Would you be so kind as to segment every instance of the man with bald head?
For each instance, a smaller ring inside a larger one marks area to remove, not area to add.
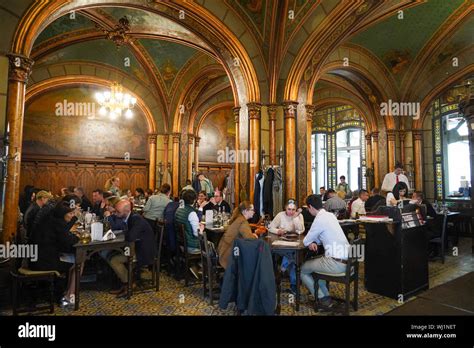
[[[123,199],[115,204],[115,215],[122,220],[127,228],[125,231],[125,239],[128,241],[134,241],[137,261],[138,277],[139,275],[139,270],[144,266],[153,264],[155,254],[154,233],[150,225],[146,222],[144,218],[138,214],[133,213],[130,201],[129,200]],[[114,256],[110,260],[110,264],[122,283],[122,287],[118,290],[110,292],[120,297],[125,297],[127,293],[128,277],[128,271],[126,266],[127,258],[124,254],[119,254]]]

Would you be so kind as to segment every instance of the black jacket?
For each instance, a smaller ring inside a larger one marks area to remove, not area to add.
[[[176,252],[177,245],[176,240],[176,236],[174,224],[175,217],[176,211],[179,207],[179,202],[171,201],[173,202],[168,203],[163,213],[165,221],[165,232],[166,230],[165,237],[166,245],[167,249],[173,252]]]
[[[60,271],[64,268],[60,266],[60,253],[73,253],[74,251],[73,245],[79,241],[78,237],[69,232],[72,225],[61,218],[54,217],[51,213],[42,222],[39,226],[32,231],[31,241],[30,244],[38,244],[38,260],[35,262],[30,261],[29,265],[32,270],[55,270]]]
[[[229,213],[231,213],[231,208],[230,206],[227,202],[223,200],[220,204],[214,204],[210,202],[204,206],[203,210],[204,213],[204,215],[207,210],[216,210],[218,211],[223,208],[224,212]]]
[[[98,203],[94,204],[92,208],[92,213],[93,213],[101,219],[105,218],[104,217],[105,206],[104,208],[101,208],[101,202]]]
[[[28,208],[25,213],[23,220],[23,222],[27,232],[27,237],[30,238],[33,228],[33,223],[35,219],[36,216],[40,210],[41,209],[36,202],[33,202]]]
[[[273,217],[273,189],[274,171],[271,167],[267,171],[263,187],[263,209],[265,214],[269,214]]]
[[[273,315],[276,307],[276,289],[272,257],[269,245],[264,241],[260,239],[235,239],[233,246],[233,257],[229,257],[229,263],[225,272],[219,305],[222,309],[226,309],[229,302],[235,302],[238,310],[243,311],[247,310],[248,315]],[[238,255],[234,254],[237,247]]]
[[[85,196],[84,195],[81,199],[81,205],[80,203],[81,208],[83,211],[87,211],[89,208],[92,212],[92,204],[90,200]]]
[[[155,252],[154,237],[154,232],[151,227],[149,223],[141,216],[139,214],[131,213],[127,221],[127,225],[128,229],[125,235],[127,241],[136,241],[135,246],[137,259],[139,267],[146,265],[151,265],[154,261]]]
[[[386,198],[380,195],[376,195],[369,197],[367,201],[365,203],[365,210],[368,212],[377,210],[376,209],[376,204],[378,207],[378,203],[381,202],[385,202],[386,200]],[[375,210],[374,208],[375,206]]]

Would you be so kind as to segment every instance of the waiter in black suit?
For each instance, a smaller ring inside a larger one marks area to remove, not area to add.
[[[125,232],[125,239],[128,241],[134,241],[137,260],[137,267],[138,271],[142,266],[153,264],[155,254],[154,233],[149,223],[147,223],[143,217],[138,214],[132,212],[131,204],[129,200],[123,200],[119,201],[115,206],[117,217],[122,219],[127,226],[127,230]],[[128,271],[125,265],[128,259],[124,254],[120,254],[113,256],[110,260],[110,265],[122,282],[122,286],[119,290],[111,291],[111,293],[117,295],[117,297],[124,297],[127,295]]]

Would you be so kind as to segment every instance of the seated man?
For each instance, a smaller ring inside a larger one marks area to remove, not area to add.
[[[157,219],[163,220],[163,215],[165,207],[171,202],[170,196],[171,194],[171,186],[165,182],[161,187],[159,194],[150,196],[145,205],[143,212],[143,216],[153,229]]]
[[[78,187],[74,188],[74,194],[81,199],[81,209],[86,212],[92,210],[92,204],[89,199],[85,196],[84,189],[81,187]]]
[[[369,195],[367,191],[363,189],[362,188],[359,192],[359,198],[355,200],[352,204],[350,217],[354,219],[361,215],[366,215],[365,204],[369,197]]]
[[[327,191],[329,199],[325,202],[324,207],[326,211],[333,212],[344,210],[346,209],[346,202],[337,195],[336,193],[332,188]]]
[[[35,201],[29,206],[25,213],[24,218],[24,225],[26,229],[26,235],[28,239],[31,236],[33,228],[33,223],[37,214],[40,210],[40,209],[48,204],[48,201],[53,199],[53,196],[49,192],[42,190],[37,193],[35,197]]]
[[[126,199],[121,199],[115,206],[115,215],[122,220],[126,224],[127,228],[125,232],[125,239],[128,241],[135,241],[135,247],[137,263],[137,270],[140,270],[143,266],[153,264],[155,255],[154,234],[150,225],[145,221],[143,217],[136,213],[132,213],[132,209],[130,201]],[[128,257],[123,254],[118,254],[111,257],[110,261],[110,265],[122,282],[122,286],[119,290],[111,291],[112,294],[116,294],[118,298],[127,296],[128,270],[125,265],[128,261]]]
[[[409,204],[422,205],[422,204],[426,206],[426,215],[433,218],[437,217],[437,214],[430,202],[424,199],[424,195],[423,192],[419,191],[414,191],[412,198],[409,202]]]
[[[365,208],[366,212],[375,211],[381,204],[385,204],[385,197],[383,197],[380,193],[380,189],[378,188],[373,188],[371,191],[371,195],[365,203]]]
[[[97,214],[95,215],[101,219],[105,218],[104,217],[104,213],[106,205],[106,201],[104,197],[104,192],[100,189],[95,189],[92,193],[93,206],[92,207],[92,213]]]
[[[214,193],[214,197],[210,199],[210,202],[204,206],[203,211],[205,215],[206,210],[211,210],[222,211],[230,214],[231,213],[231,209],[229,204],[225,201],[224,201],[222,196],[222,192],[216,190]]]
[[[199,220],[197,213],[193,206],[196,200],[196,192],[192,190],[187,190],[182,193],[182,199],[184,202],[184,206],[180,207],[176,210],[175,219],[175,227],[178,227],[178,224],[183,224],[185,231],[185,236],[187,244],[188,253],[196,254],[200,254],[200,247],[198,237],[199,233],[198,230],[200,229]]]
[[[300,209],[298,209],[294,200],[289,200],[285,207],[285,211],[278,213],[269,225],[269,232],[280,235],[280,236],[288,232],[295,232],[299,234],[304,233],[305,228],[304,225],[304,219]],[[288,255],[283,257],[281,268],[283,272],[287,269],[289,270],[291,291],[292,293],[296,294],[296,276],[294,260]]]
[[[322,203],[319,197],[315,195],[310,195],[306,201],[309,212],[315,217],[314,221],[310,229],[303,242],[311,251],[317,251],[319,245],[323,245],[325,252],[324,256],[309,260],[304,263],[301,269],[301,279],[313,296],[318,297],[320,303],[327,307],[332,307],[332,302],[324,279],[319,281],[319,290],[318,294],[314,294],[314,281],[312,275],[313,272],[320,272],[337,274],[345,272],[350,244],[347,239],[334,214],[329,213],[322,208]]]

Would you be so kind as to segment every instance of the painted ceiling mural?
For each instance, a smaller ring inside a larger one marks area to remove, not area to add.
[[[23,152],[27,155],[41,155],[75,157],[90,157],[92,153],[94,158],[123,158],[127,151],[132,159],[147,159],[147,126],[146,119],[142,111],[136,106],[133,110],[135,116],[131,119],[122,118],[119,122],[112,122],[106,117],[98,115],[99,107],[95,100],[95,93],[102,90],[94,87],[82,86],[80,87],[69,87],[49,91],[27,102],[25,112],[23,146]]]

